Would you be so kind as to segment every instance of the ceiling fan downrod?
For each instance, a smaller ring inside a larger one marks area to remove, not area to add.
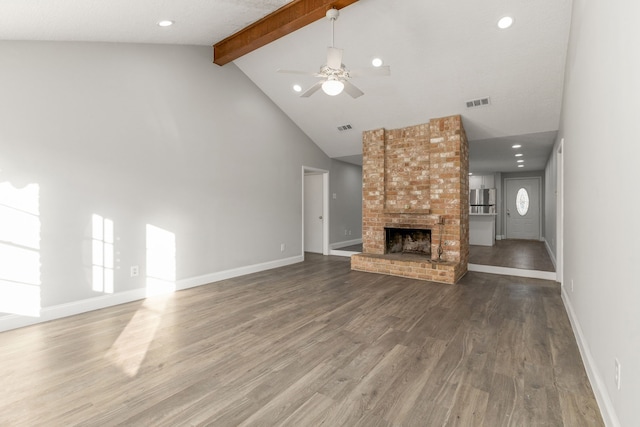
[[[335,22],[339,16],[339,12],[338,9],[332,8],[333,9],[329,9],[326,13],[326,17],[331,20],[331,47],[335,47],[334,44],[334,26]]]

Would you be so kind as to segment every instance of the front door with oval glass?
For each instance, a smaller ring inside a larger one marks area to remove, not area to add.
[[[519,179],[506,179],[506,237],[509,239],[521,239],[540,240],[540,180],[536,178]]]

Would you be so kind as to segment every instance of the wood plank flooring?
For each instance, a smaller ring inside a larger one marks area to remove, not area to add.
[[[493,246],[470,245],[469,262],[473,264],[533,270],[555,272],[555,267],[547,251],[544,243],[539,241],[511,239],[509,240],[496,240],[496,244]],[[344,247],[338,249],[342,251],[362,252],[362,244],[357,244]]]
[[[515,268],[533,270],[555,272],[555,267],[546,249],[544,242],[529,240],[524,240],[510,239],[508,240],[496,240],[495,246],[488,246],[470,245],[469,262],[473,264]]]
[[[171,296],[131,303],[0,334],[0,426],[109,426],[113,425],[156,426],[205,425],[226,426],[595,426],[603,425],[555,282],[469,272],[456,286],[350,271],[349,258],[308,255],[306,262],[175,293]]]

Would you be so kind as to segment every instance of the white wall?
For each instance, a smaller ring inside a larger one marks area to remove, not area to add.
[[[640,126],[638,100],[640,96],[640,25],[640,2],[623,0],[595,1],[574,0],[572,25],[567,62],[560,135],[564,140],[563,152],[565,185],[564,198],[565,219],[563,296],[575,328],[595,391],[609,425],[640,426],[640,362],[640,283],[637,265],[640,259],[640,206],[637,195],[640,182]],[[620,391],[614,383],[614,358],[620,360],[622,371]],[[570,281],[574,281],[574,291],[570,290]]]
[[[177,281],[185,281],[223,271],[301,257],[302,165],[329,170],[331,162],[233,63],[221,68],[213,64],[209,47],[75,43],[0,42],[0,82],[0,185],[22,188],[31,183],[39,186],[40,249],[28,249],[40,256],[41,307],[57,306],[102,295],[92,289],[91,218],[94,213],[113,220],[115,229],[115,293],[144,289],[146,270],[145,230],[147,223],[175,234]],[[0,228],[0,243],[6,252],[21,250],[20,245],[6,236],[19,224],[4,227],[4,242]],[[16,260],[1,259],[0,276]],[[128,277],[131,265],[140,265],[140,277]],[[280,252],[280,243],[286,243],[286,252]]]
[[[362,166],[347,163],[333,159],[330,172],[330,221],[331,219],[330,242],[333,248],[339,246],[339,242],[349,242],[362,239]],[[335,193],[335,199],[332,197]]]

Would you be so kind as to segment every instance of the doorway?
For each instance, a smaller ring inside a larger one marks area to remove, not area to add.
[[[556,224],[556,263],[557,281],[563,284],[563,242],[564,210],[564,158],[563,154],[564,138],[562,138],[557,151],[557,186],[556,207],[557,211]]]
[[[506,196],[505,200],[506,216],[506,235],[507,239],[517,239],[540,240],[541,232],[541,213],[540,178],[536,177],[534,178],[510,178],[506,179]]]
[[[325,255],[329,254],[328,235],[329,223],[328,212],[329,176],[328,171],[304,167],[303,172],[303,243],[302,241],[303,252],[319,253]]]

